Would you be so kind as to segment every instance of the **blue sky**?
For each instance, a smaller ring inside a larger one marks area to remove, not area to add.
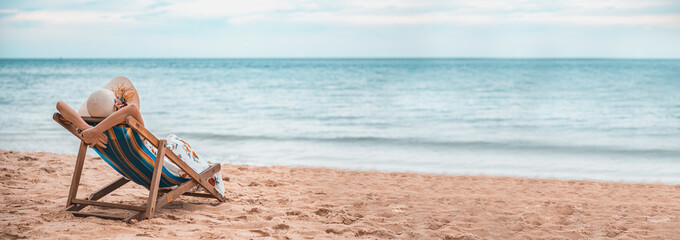
[[[647,1],[613,0],[599,1],[573,0],[537,1],[532,0],[426,1],[391,0],[363,1],[359,0],[337,1],[276,0],[222,1],[213,0],[175,1],[142,0],[138,1],[10,1],[0,0],[0,58],[74,58],[261,57],[552,57],[667,58],[680,58],[680,0],[653,0]]]

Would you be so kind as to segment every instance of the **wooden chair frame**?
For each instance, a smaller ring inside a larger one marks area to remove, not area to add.
[[[81,140],[66,206],[66,211],[76,216],[81,217],[93,216],[108,219],[124,220],[128,222],[133,219],[141,220],[153,217],[154,212],[182,195],[210,198],[215,198],[221,202],[226,201],[207,180],[221,170],[221,164],[215,164],[199,174],[195,171],[171,151],[166,151],[166,140],[160,140],[151,133],[137,120],[129,115],[122,124],[127,124],[136,131],[158,149],[152,177],[147,201],[145,206],[130,205],[97,201],[130,181],[122,176],[94,192],[88,197],[84,199],[77,199],[77,193],[86,153],[88,147],[74,126],[66,119],[58,113],[54,113],[53,119]],[[189,175],[190,179],[174,188],[159,189],[163,161],[166,157]],[[79,212],[89,205],[109,208],[113,208],[137,211],[138,213],[128,217],[97,213]],[[210,193],[200,193],[186,192],[199,184]],[[97,124],[105,118],[82,117],[86,122]]]

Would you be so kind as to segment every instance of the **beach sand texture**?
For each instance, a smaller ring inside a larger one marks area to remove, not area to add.
[[[0,214],[0,238],[46,238],[69,239],[112,238],[118,239],[139,238],[243,239],[258,238],[289,239],[334,239],[338,238],[399,239],[680,239],[680,185],[648,184],[630,184],[589,181],[575,181],[473,176],[449,176],[425,174],[353,171],[302,167],[260,167],[224,164],[222,170],[229,200],[221,205],[214,200],[184,196],[158,211],[155,218],[130,224],[119,221],[94,218],[78,218],[64,211],[65,204],[76,155],[38,152],[19,152],[0,150],[0,194],[3,202]],[[98,157],[87,156],[79,193],[81,198],[117,177],[117,173]],[[142,187],[130,183],[103,199],[107,201],[143,204],[147,191]],[[90,207],[84,211],[103,211]]]

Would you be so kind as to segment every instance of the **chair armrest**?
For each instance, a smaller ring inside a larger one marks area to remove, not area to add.
[[[83,140],[82,137],[77,131],[70,121],[69,121],[60,114],[61,113],[55,112],[53,115],[53,120],[54,120],[71,133],[78,138],[78,139]]]

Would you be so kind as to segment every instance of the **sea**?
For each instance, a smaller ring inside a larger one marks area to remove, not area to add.
[[[228,164],[302,166],[374,171],[412,172],[457,175],[505,176],[652,183],[680,184],[680,60],[638,59],[479,59],[473,58],[325,59],[0,59],[0,150],[77,153],[78,140],[51,119],[58,101],[64,101],[76,110],[91,93],[116,76],[125,76],[132,80],[140,95],[142,113],[147,128],[158,137],[175,134],[190,143],[203,158]]]

